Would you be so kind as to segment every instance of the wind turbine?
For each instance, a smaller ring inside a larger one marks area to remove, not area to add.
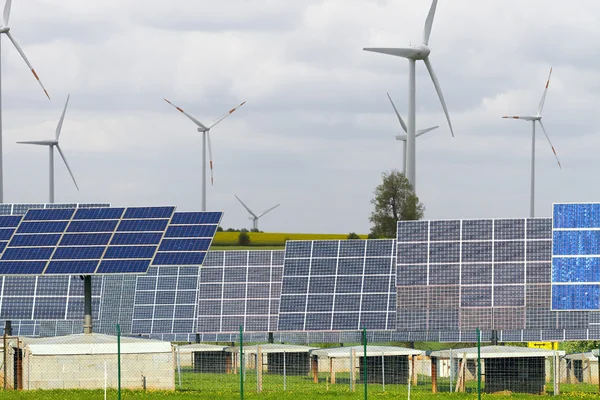
[[[236,195],[234,195],[236,198],[251,215],[252,216],[248,218],[253,221],[253,230],[258,230],[258,222],[259,218],[260,218],[266,214],[279,206],[280,204],[275,205],[275,206],[270,208],[259,215],[256,215],[249,207],[244,204],[240,198]]]
[[[542,114],[549,85],[552,72],[552,68],[551,68],[541,100],[539,104],[537,115],[523,116],[505,116],[502,118],[519,119],[532,122],[532,146],[531,169],[530,203],[530,217],[535,217],[535,208],[534,204],[535,196],[535,143],[536,123],[538,121],[549,143],[560,168],[562,168],[556,152],[542,122]]]
[[[202,211],[206,211],[206,145],[208,140],[208,148],[210,163],[211,185],[214,184],[213,172],[212,149],[210,137],[210,129],[211,129],[239,108],[245,104],[245,101],[233,108],[213,122],[213,123],[207,126],[195,118],[188,114],[182,109],[175,105],[165,98],[164,100],[195,123],[198,127],[197,130],[203,134],[202,165]]]
[[[423,43],[409,48],[365,48],[362,50],[396,56],[408,59],[409,63],[409,104],[407,134],[406,175],[414,190],[416,191],[416,161],[415,142],[416,134],[415,130],[416,118],[416,90],[415,75],[416,61],[420,60],[424,61],[437,93],[444,111],[453,137],[454,133],[444,98],[436,75],[429,60],[430,50],[428,46],[437,4],[437,0],[433,0],[428,16],[425,23]]]
[[[395,140],[399,140],[403,142],[403,173],[406,177],[406,168],[407,150],[406,145],[407,139],[407,135],[397,135]],[[390,96],[388,92],[387,95],[392,105],[400,123],[404,131],[407,132],[407,127]],[[440,126],[431,127],[423,130],[416,131],[415,138],[420,136],[430,131],[437,129]]]
[[[2,33],[8,37],[27,65],[42,88],[48,99],[50,99],[49,95],[36,72],[13,36],[10,32],[9,22],[12,0],[6,0],[3,15],[3,22],[0,28],[0,37]],[[2,109],[1,72],[1,68],[0,71],[0,203],[4,203],[3,196],[3,163],[2,156],[3,152],[2,147]],[[0,54],[1,56],[1,49]]]
[[[47,146],[49,147],[49,203],[54,203],[54,148],[56,147],[78,191],[79,188],[71,169],[59,144],[59,139],[61,132],[66,112],[70,97],[70,94],[67,98],[66,103],[56,129],[54,139],[35,141],[21,141],[16,143],[25,144]]]

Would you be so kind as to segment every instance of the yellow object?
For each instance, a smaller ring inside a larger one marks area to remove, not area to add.
[[[347,239],[348,234],[312,234],[290,233],[273,233],[249,232],[249,234],[251,245],[262,246],[284,246],[287,240],[334,240]],[[239,232],[216,232],[214,239],[212,244],[218,246],[237,245],[239,234]],[[367,235],[359,235],[361,239],[367,239]]]
[[[527,344],[529,348],[536,348],[550,350],[558,350],[558,342],[528,342],[528,344]]]

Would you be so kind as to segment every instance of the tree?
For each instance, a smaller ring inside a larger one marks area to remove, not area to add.
[[[374,205],[374,209],[369,219],[372,224],[370,237],[387,238],[392,238],[396,236],[397,226],[397,222],[401,220],[417,220],[423,217],[425,207],[419,200],[410,184],[405,176],[397,170],[382,173],[382,183],[376,187],[374,193],[375,197],[370,201]]]
[[[217,227],[217,232],[223,232],[224,231],[222,227],[220,226]]]
[[[250,237],[248,231],[244,229],[242,229],[239,234],[238,237],[238,245],[243,246],[249,246],[251,243]]]
[[[347,239],[360,239],[360,236],[354,232],[352,232],[348,234]]]

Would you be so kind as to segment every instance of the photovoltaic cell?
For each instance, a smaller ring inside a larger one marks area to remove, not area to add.
[[[375,330],[394,330],[396,322],[395,256],[395,240],[353,240],[349,241],[287,241],[283,274],[278,327],[279,331],[355,331],[364,328]]]
[[[585,203],[583,204],[554,204],[552,225],[553,229],[552,262],[552,310],[600,310],[600,203]]]

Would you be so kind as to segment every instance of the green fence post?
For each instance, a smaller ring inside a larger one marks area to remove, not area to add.
[[[477,335],[477,386],[478,400],[481,400],[481,333],[479,328],[476,329]]]
[[[241,324],[239,329],[240,351],[239,355],[240,354],[239,358],[240,362],[239,370],[240,376],[240,399],[243,400],[244,398],[244,378],[243,374],[244,366],[243,343],[243,327]]]
[[[121,400],[121,340],[120,342],[121,334],[120,325],[118,324],[116,325],[117,335],[117,354],[118,382],[118,400]]]
[[[363,342],[363,366],[364,372],[363,370],[364,392],[364,400],[368,400],[368,395],[367,376],[368,378],[367,369],[367,343],[366,328],[363,328],[363,332],[362,336]]]

